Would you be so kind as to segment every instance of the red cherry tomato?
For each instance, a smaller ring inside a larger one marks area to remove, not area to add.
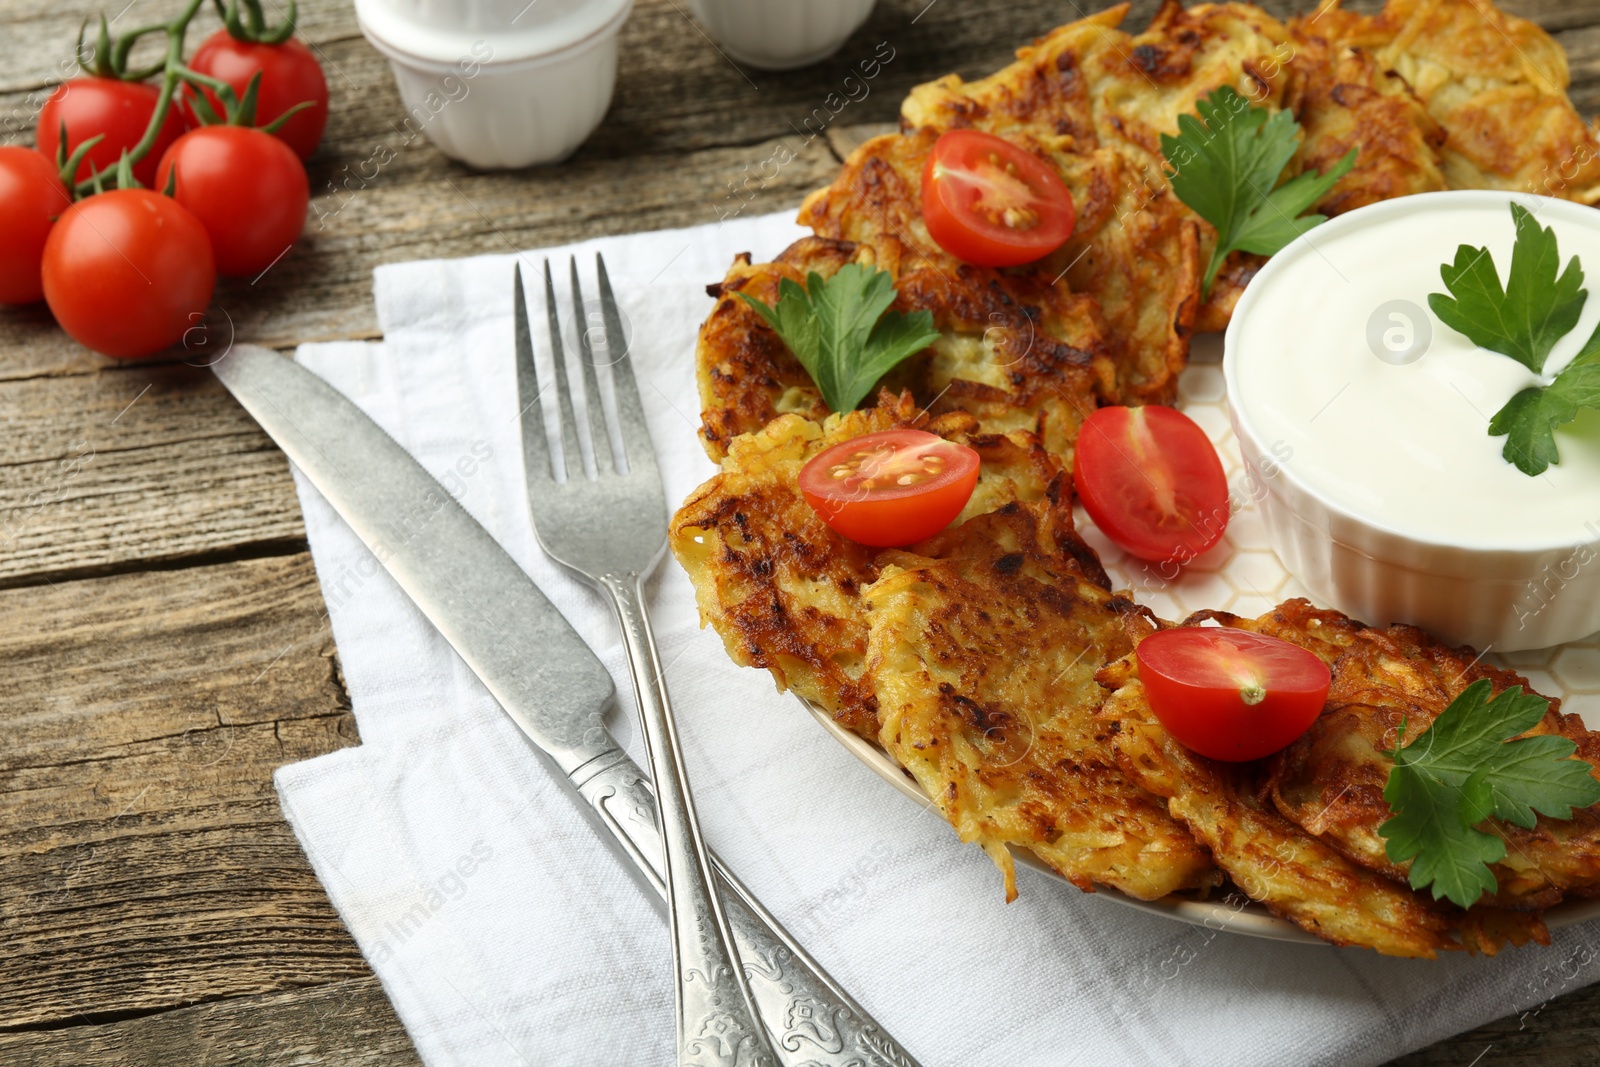
[[[230,276],[253,276],[267,269],[287,251],[303,230],[309,198],[308,180],[302,163],[286,144],[258,130],[232,126],[209,126],[190,131],[171,146],[160,162],[158,188],[166,189],[169,175],[176,171],[174,197],[197,217],[210,237],[218,272]]]
[[[866,545],[882,547],[908,545],[939,532],[958,516],[976,487],[980,462],[976,451],[921,430],[898,429],[872,433],[840,443],[811,458],[798,477],[802,493],[819,516],[841,535]]]
[[[216,31],[201,44],[188,64],[192,69],[225,82],[241,97],[254,73],[261,72],[255,119],[257,127],[269,124],[295,105],[308,100],[313,106],[293,115],[275,135],[294,150],[302,161],[311,156],[321,139],[328,116],[328,88],[322,69],[307,45],[294,37],[277,45],[237,41],[225,29]],[[220,117],[224,112],[213,91],[206,89],[206,100]]]
[[[1226,476],[1215,449],[1199,426],[1175,409],[1154,404],[1133,408],[1114,406],[1099,408],[1082,424],[1073,460],[1076,492],[1094,523],[1121,548],[1140,559],[1185,564],[1221,539],[1230,514]]]
[[[1240,761],[1260,758],[1288,746],[1311,726],[1322,710],[1332,681],[1329,667],[1312,652],[1279,638],[1240,630],[1212,627],[1182,627],[1149,635],[1136,648],[1141,679],[1152,711],[1172,737],[1195,752],[1217,760]]]
[[[112,357],[129,358],[152,354],[181,341],[186,331],[201,320],[216,283],[211,243],[199,221],[175,200],[147,189],[112,190],[77,202],[59,218],[46,244],[42,272],[45,297],[55,318],[71,337],[94,350]]]
[[[992,267],[1013,266],[1038,260],[1058,248],[1071,236],[1076,219],[1071,193],[1053,165],[1025,149],[999,137],[969,128],[944,132],[936,142],[924,168],[922,188],[923,217],[931,237],[948,252],[969,263]]]
[[[154,85],[96,77],[82,77],[65,82],[48,98],[39,115],[36,139],[38,150],[52,160],[57,157],[62,122],[68,127],[67,155],[92,136],[102,135],[106,138],[90,150],[77,170],[75,181],[88,179],[94,171],[113,172],[124,150],[131,151],[142,140],[159,100],[159,91]],[[142,185],[151,186],[161,154],[187,127],[179,107],[171,105],[151,151],[133,167],[133,175]]]
[[[41,263],[46,242],[56,218],[70,207],[72,202],[53,162],[34,150],[13,146],[0,147],[0,235],[5,235],[0,241],[0,304],[27,304],[43,299]]]

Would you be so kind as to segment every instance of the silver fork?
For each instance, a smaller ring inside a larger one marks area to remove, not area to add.
[[[616,464],[602,406],[591,345],[581,356],[596,477],[586,478],[549,265],[544,262],[545,295],[556,381],[552,405],[558,415],[566,479],[556,481],[545,436],[544,395],[551,390],[539,389],[539,415],[524,411],[524,441],[528,487],[538,542],[554,561],[609,596],[621,625],[658,802],[675,962],[679,1065],[732,1063],[775,1067],[776,1058],[762,1029],[721,901],[714,888],[710,860],[696,821],[674,718],[645,605],[643,583],[666,549],[667,513],[664,493],[631,366],[620,358],[611,367],[626,470]],[[519,373],[537,382],[519,265],[515,290]],[[597,256],[604,336],[608,343],[623,341],[620,319],[603,262]],[[575,258],[571,264],[571,291],[580,332],[587,323]]]

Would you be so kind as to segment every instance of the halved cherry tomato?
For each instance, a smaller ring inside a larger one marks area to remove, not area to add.
[[[924,168],[922,190],[923,217],[930,235],[946,251],[969,263],[992,267],[1013,266],[1038,260],[1058,248],[1071,236],[1076,219],[1071,192],[1053,166],[1033,153],[999,137],[969,128],[944,132],[936,142]]]
[[[819,516],[841,535],[872,547],[906,546],[938,532],[957,517],[973,493],[979,473],[980,458],[974,450],[923,430],[899,429],[871,433],[838,444],[813,457],[800,472],[799,483],[802,493]]]
[[[1247,631],[1216,627],[1182,627],[1149,635],[1136,648],[1139,671],[1151,710],[1172,737],[1195,752],[1217,760],[1242,761],[1263,757],[1284,748],[1303,734],[1321,713],[1332,680],[1328,665],[1310,651],[1279,638]]]
[[[243,96],[251,77],[260,72],[255,125],[268,125],[292,107],[306,101],[313,105],[295,114],[275,134],[303,160],[310,158],[321,139],[328,117],[329,90],[320,64],[305,43],[293,37],[277,45],[233,39],[226,29],[220,29],[203,41],[188,64],[192,69],[230,84],[236,95]],[[222,106],[212,89],[202,90],[216,114],[222,115]],[[188,95],[196,91],[193,87],[185,87],[185,108],[193,114]]]
[[[53,162],[34,150],[16,146],[2,146],[0,150],[0,236],[0,304],[25,304],[43,299],[41,264],[45,245],[56,218],[73,204]]]
[[[1076,492],[1094,523],[1120,547],[1140,559],[1185,564],[1221,539],[1230,514],[1226,476],[1214,447],[1197,424],[1173,408],[1156,405],[1137,407],[1108,406],[1098,409],[1083,423],[1077,440],[1074,461],[1074,480]]]
[[[36,132],[37,149],[51,160],[57,157],[62,124],[67,128],[67,155],[82,142],[100,134],[105,138],[88,152],[73,178],[79,182],[90,177],[95,170],[111,174],[124,151],[133,149],[142,140],[159,100],[159,91],[154,85],[99,77],[82,77],[66,81],[52,94],[41,109]],[[153,184],[157,163],[167,147],[183,133],[187,125],[175,102],[170,107],[150,152],[132,168],[135,179],[147,187]]]

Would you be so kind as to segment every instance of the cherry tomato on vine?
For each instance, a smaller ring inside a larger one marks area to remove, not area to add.
[[[227,83],[242,97],[253,74],[262,72],[254,124],[265,127],[298,103],[309,101],[314,105],[294,115],[275,134],[303,160],[310,157],[320,141],[328,116],[328,88],[322,69],[309,48],[294,37],[278,45],[238,41],[223,28],[204,40],[189,62],[189,68]],[[220,117],[224,111],[214,92],[206,89],[207,101]]]
[[[1319,657],[1298,645],[1269,635],[1218,627],[1181,627],[1147,636],[1136,648],[1140,676],[1151,710],[1174,739],[1202,755],[1221,760],[1238,761],[1260,758],[1284,748],[1303,734],[1321,713],[1331,684],[1331,670]]]
[[[978,478],[980,462],[978,454],[970,448],[921,430],[897,429],[871,433],[837,444],[813,457],[802,469],[798,481],[803,494],[817,514],[841,535],[866,545],[881,547],[908,545],[937,533],[957,517],[973,493]]]
[[[43,299],[41,265],[45,246],[56,218],[70,207],[72,202],[53,162],[35,150],[14,146],[0,147],[0,250],[0,304],[27,304]]]
[[[1139,559],[1185,564],[1214,545],[1223,535],[1230,513],[1226,476],[1214,446],[1195,422],[1173,408],[1157,405],[1135,407],[1108,406],[1096,410],[1081,426],[1074,454],[1074,481],[1076,492],[1095,525],[1120,547]]]
[[[191,130],[172,145],[160,162],[156,187],[166,189],[169,176],[175,172],[174,198],[197,217],[209,236],[219,274],[232,276],[254,276],[275,263],[299,236],[304,226],[309,198],[308,177],[299,159],[285,143],[257,129],[218,125]]]
[[[947,130],[938,139],[925,165],[922,186],[922,213],[930,235],[947,252],[969,263],[992,267],[1012,266],[1035,261],[1057,249],[1071,236],[1075,223],[1075,209],[1070,191],[1054,167],[1042,158],[1000,137],[972,129]]]
[[[204,313],[215,286],[215,268],[208,236],[197,218],[173,199],[146,189],[119,189],[88,197],[69,208],[57,222],[45,246],[42,273],[46,300],[59,325],[74,339],[100,353],[121,359],[152,354],[179,342]]]
[[[142,140],[156,109],[160,91],[151,84],[98,77],[81,77],[64,82],[47,100],[40,112],[35,138],[39,151],[52,160],[57,156],[62,122],[67,126],[67,155],[92,136],[102,135],[106,138],[90,150],[74,175],[77,182],[89,178],[95,169],[108,174],[114,171],[123,152],[130,151]],[[161,154],[187,127],[179,108],[171,105],[151,151],[132,167],[134,176],[142,185],[151,186]]]

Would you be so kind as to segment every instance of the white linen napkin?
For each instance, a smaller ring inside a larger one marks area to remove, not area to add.
[[[1510,951],[1494,959],[1386,960],[1368,951],[1270,942],[1154,917],[1024,870],[1017,903],[1007,906],[993,864],[854,760],[763,672],[734,667],[714,633],[699,630],[689,582],[669,557],[653,587],[652,610],[705,835],[787,927],[925,1066],[989,1064],[1372,1064],[1600,979],[1600,925],[1557,932],[1554,947]],[[671,1064],[672,997],[667,927],[477,681],[314,489],[295,473],[309,538],[363,744],[279,770],[281,804],[326,890],[386,989],[423,1060],[431,1066]],[[630,685],[612,616],[597,596],[556,570],[535,545],[524,490],[511,336],[511,254],[379,267],[375,290],[384,343],[303,345],[298,358],[368,411],[445,484],[523,566],[612,671],[624,704],[614,729],[638,758]],[[631,331],[636,372],[670,501],[679,500],[714,471],[696,441],[695,330],[711,306],[703,286],[722,277],[735,252],[769,258],[802,232],[786,214],[592,241],[524,256],[530,282],[547,254],[559,280],[575,252],[592,297],[593,252],[603,252]],[[545,346],[539,283],[531,285],[536,345]]]

